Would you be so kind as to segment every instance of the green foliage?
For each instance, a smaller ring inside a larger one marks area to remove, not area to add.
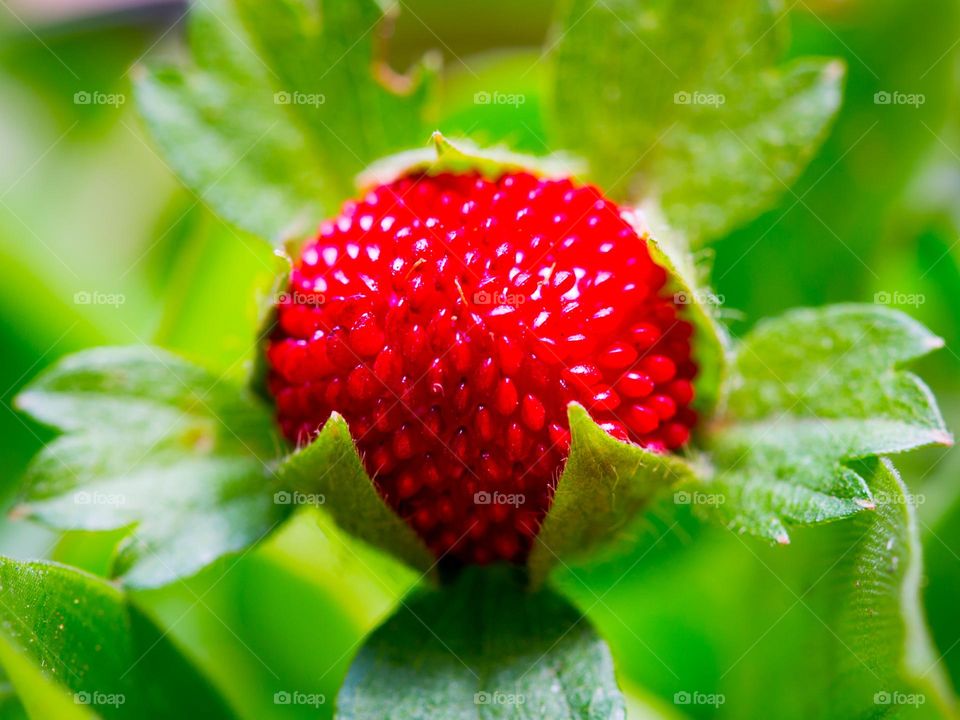
[[[954,702],[926,628],[920,596],[924,581],[916,508],[917,495],[909,492],[888,461],[872,461],[856,466],[874,493],[876,509],[825,527],[798,529],[790,547],[766,546],[715,527],[693,528],[694,537],[657,538],[655,553],[648,543],[624,563],[556,574],[559,587],[590,612],[602,635],[610,638],[622,680],[646,686],[667,699],[678,693],[719,695],[719,707],[689,705],[678,708],[696,717],[773,718],[788,720],[892,717],[955,718]]]
[[[17,398],[18,407],[41,422],[67,433],[47,445],[29,467],[21,511],[57,528],[100,530],[129,527],[130,532],[119,552],[112,570],[130,585],[152,586],[191,574],[222,555],[244,549],[270,531],[283,518],[288,507],[273,502],[271,464],[281,448],[269,411],[241,388],[164,351],[147,347],[93,349],[68,357],[39,376]]]
[[[318,505],[323,505],[339,525],[348,532],[373,546],[397,556],[422,572],[430,574],[435,564],[431,554],[409,526],[388,507],[378,493],[361,462],[347,424],[339,414],[333,414],[316,439],[309,445],[288,456],[279,467],[278,476],[282,485],[300,495]]]
[[[118,590],[106,582],[68,568],[44,563],[22,563],[0,558],[0,664],[7,673],[29,717],[80,720],[98,717],[139,718],[169,718],[189,712],[190,716],[216,718],[236,717],[219,696],[143,613],[127,602]]]
[[[277,241],[313,227],[352,193],[354,176],[373,161],[393,151],[423,144],[428,137],[421,116],[427,86],[417,81],[401,95],[386,86],[386,79],[373,77],[374,48],[382,12],[376,0],[284,0],[264,4],[253,0],[215,0],[194,4],[189,21],[193,62],[187,68],[165,67],[146,72],[139,78],[137,97],[142,112],[163,153],[186,184],[227,219],[252,232]]]
[[[784,50],[781,16],[764,2],[681,4],[665,0],[639,10],[633,0],[596,3],[567,2],[550,54],[553,103],[544,108],[546,126],[561,142],[591,160],[593,176],[612,191],[635,200],[660,202],[671,221],[697,240],[715,237],[769,207],[805,167],[839,105],[842,66],[834,61],[807,59],[776,66]],[[244,0],[218,0],[197,5],[191,16],[192,63],[185,68],[167,66],[143,73],[138,83],[138,102],[151,130],[173,168],[201,198],[239,226],[277,241],[311,227],[353,191],[354,177],[370,163],[396,150],[422,146],[430,126],[425,120],[428,82],[393,77],[374,55],[381,11],[376,1],[292,0],[267,4]],[[535,121],[518,111],[530,93],[520,92],[514,111],[522,126]],[[531,143],[523,126],[494,132]],[[464,126],[456,115],[447,120],[452,131]]]
[[[928,388],[915,376],[897,367],[943,345],[941,341],[903,313],[876,306],[840,305],[816,310],[798,310],[760,324],[738,346],[733,364],[725,414],[718,418],[708,441],[716,470],[714,477],[704,484],[704,506],[714,507],[735,527],[785,544],[789,538],[785,525],[821,522],[848,516],[874,504],[867,482],[846,462],[856,459],[901,452],[929,444],[948,444],[952,441]]]
[[[570,454],[559,481],[552,505],[537,537],[528,562],[533,585],[539,585],[555,565],[582,560],[601,547],[624,535],[645,512],[656,495],[675,484],[693,481],[694,470],[679,457],[651,452],[631,443],[620,442],[601,429],[582,406],[572,403],[568,413],[572,441]]]
[[[697,241],[716,237],[771,206],[806,165],[840,104],[842,67],[838,62],[808,59],[776,66],[786,47],[779,3],[753,0],[726,2],[682,2],[662,0],[640,4],[634,0],[565,1],[551,49],[554,61],[552,128],[563,144],[590,159],[593,174],[608,190],[636,200],[658,201],[671,221]]]
[[[565,565],[625,534],[657,495],[680,479],[685,502],[714,504],[731,527],[785,541],[788,526],[854,516],[820,529],[792,529],[791,548],[762,548],[731,533],[694,527],[697,541],[675,554],[650,546],[603,590],[580,598],[614,646],[620,672],[664,698],[699,687],[725,690],[727,717],[949,716],[954,709],[923,624],[916,519],[905,488],[888,463],[854,460],[949,440],[926,386],[898,367],[938,345],[934,337],[902,316],[876,308],[805,311],[759,326],[739,347],[727,382],[726,341],[708,309],[697,306],[698,404],[703,414],[697,463],[654,455],[609,439],[579,408],[570,409],[575,447],[531,563],[538,580],[559,557]],[[718,237],[778,201],[816,150],[839,103],[842,64],[804,57],[782,64],[787,22],[771,2],[569,1],[544,63],[530,50],[500,58],[488,67],[467,57],[438,111],[443,132],[512,143],[537,152],[566,146],[586,154],[603,186],[664,213],[694,243]],[[423,123],[423,84],[404,97],[374,79],[380,2],[215,0],[194,5],[191,62],[141,74],[137,93],[156,141],[189,188],[226,219],[275,240],[311,226],[351,192],[356,173],[387,153],[423,144],[434,125]],[[851,4],[838,24],[815,2],[792,19],[801,32],[790,53],[846,54],[853,92],[844,124],[809,178],[769,219],[721,245],[719,288],[752,318],[798,302],[817,304],[955,275],[953,227],[917,268],[901,267],[910,232],[884,232],[895,198],[925,148],[948,145],[938,110],[953,102],[954,11],[938,0],[921,13],[909,3]],[[24,408],[66,433],[38,458],[28,477],[27,512],[60,528],[113,528],[131,533],[112,569],[134,585],[163,583],[255,541],[290,509],[269,503],[280,445],[265,411],[236,386],[205,375],[199,393],[227,422],[223,427],[176,384],[203,371],[178,367],[170,375],[142,361],[79,394],[69,381],[29,389]],[[263,687],[283,689],[295,665],[309,690],[315,662],[340,668],[363,627],[352,568],[374,562],[363,548],[339,565],[298,535],[299,554],[265,562],[258,550],[223,584],[215,609],[180,623],[189,594],[167,598],[163,623],[186,641],[249,718],[304,710],[275,706]],[[107,311],[94,333],[59,335],[87,310],[71,306],[45,250],[57,232],[24,213],[20,196],[64,191],[39,171],[36,180],[4,198],[2,240],[17,256],[0,303],[20,328],[3,336],[22,363],[6,372],[9,385],[36,360],[134,328],[153,327],[144,297],[117,322]],[[267,264],[254,254],[238,263],[236,242],[248,239],[224,225],[215,241],[188,230],[176,287],[160,283],[169,305],[156,341],[236,370],[247,356],[237,304]],[[317,442],[282,461],[279,479],[302,492],[326,495],[326,509],[345,529],[423,569],[431,560],[414,536],[379,500],[338,417]],[[410,707],[430,713],[413,695],[453,677],[453,687],[490,689],[470,682],[406,607],[363,650],[342,698],[344,716]],[[517,645],[549,639],[550,602],[516,597],[509,583],[478,587],[464,584],[409,602],[451,647],[492,648],[512,659],[512,647],[482,622],[457,640],[459,610],[500,621],[495,602],[524,612],[502,621]],[[90,716],[56,685],[58,675],[8,642],[7,624],[0,631],[0,664],[35,718]],[[607,652],[592,634],[574,649],[562,637],[557,648],[582,675],[548,678],[575,694],[580,681],[615,692]],[[46,62],[52,80],[91,54],[80,33],[65,40],[46,35],[25,61],[11,51],[23,74]],[[653,250],[672,271],[676,291],[699,295],[701,285],[684,245],[658,230]],[[459,7],[446,27],[412,2],[405,18],[458,55]],[[0,588],[0,597],[44,632],[56,594],[29,587],[25,609]],[[952,286],[935,286],[921,315],[949,339]],[[878,86],[927,92],[925,108],[876,108],[871,99]],[[939,535],[929,544],[947,551],[941,571],[940,622],[952,623],[954,552]],[[147,681],[172,697],[209,697],[209,689],[167,685],[164,673],[181,665],[175,657]],[[111,122],[110,108],[68,108],[71,92],[56,92],[59,122],[86,114]],[[89,62],[76,66],[86,84],[114,83],[127,61],[108,73]],[[923,693],[921,708],[878,706],[876,693]],[[523,106],[477,105],[475,92],[523,93]],[[76,506],[76,493],[137,500],[133,506]],[[59,150],[45,161],[73,183],[79,169],[56,160]],[[535,86],[542,71],[553,78],[552,98],[540,98]],[[147,216],[133,192],[120,203],[131,217]],[[63,225],[92,226],[59,201]],[[84,578],[83,593],[118,595],[105,584]],[[956,367],[948,357],[940,385],[955,390]],[[496,716],[503,707],[470,705],[464,715]],[[0,716],[21,712],[0,687]],[[64,293],[59,304],[40,302],[38,287]],[[0,84],[11,113],[28,106]],[[675,684],[658,682],[666,664],[676,669]],[[543,136],[539,109],[561,143]],[[141,279],[135,271],[125,289],[135,299]],[[174,595],[188,585],[175,583],[151,592]],[[108,272],[83,281],[107,289]],[[102,647],[126,649],[122,638],[110,636]],[[28,224],[44,247],[23,240]],[[33,155],[10,178],[33,171]],[[122,627],[125,617],[107,612],[111,627]],[[323,679],[325,692],[336,684],[336,669]],[[401,680],[377,686],[378,672]],[[185,714],[159,703],[158,715]]]
[[[363,636],[388,614],[417,577],[381,555],[349,540],[333,523],[313,512],[300,512],[254,551],[220,565],[213,565],[190,578],[155,589],[132,592],[134,603],[150,612],[177,645],[188,648],[199,669],[216,684],[242,720],[281,718],[285,720],[314,720],[332,717],[335,697]],[[300,694],[301,701],[285,704],[276,702],[277,693]]]
[[[918,698],[918,704],[930,704],[929,712],[951,716],[955,710],[955,702],[944,674],[938,666],[939,656],[930,639],[922,607],[923,563],[914,499],[889,461],[881,459],[859,468],[876,497],[876,512],[862,514],[844,530],[846,552],[824,578],[824,588],[836,596],[826,603],[822,596],[814,598],[820,605],[817,609],[831,618],[831,624],[848,652],[840,654],[824,711],[827,717],[844,718],[868,715],[879,704],[902,705],[912,695]]]
[[[455,584],[437,592],[423,592],[402,602],[396,613],[369,637],[355,659],[337,702],[337,719],[352,720],[371,718],[407,720],[526,717],[547,717],[562,720],[622,720],[625,716],[624,700],[614,678],[612,658],[607,647],[582,615],[553,591],[526,592],[512,569],[468,570]]]

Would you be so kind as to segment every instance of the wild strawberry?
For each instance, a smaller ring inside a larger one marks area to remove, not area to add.
[[[664,291],[666,275],[618,207],[593,187],[519,173],[506,173],[495,181],[466,174],[410,175],[375,188],[361,200],[350,202],[305,245],[292,270],[288,291],[278,304],[278,324],[269,344],[270,383],[282,432],[294,443],[310,442],[333,410],[345,416],[367,469],[383,497],[416,531],[438,556],[465,563],[524,560],[546,512],[569,448],[567,405],[577,400],[610,434],[660,452],[684,445],[697,418],[690,408],[696,367],[691,358],[691,325],[679,317],[673,297]]]

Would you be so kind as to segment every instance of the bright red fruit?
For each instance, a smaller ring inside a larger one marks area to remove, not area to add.
[[[374,189],[362,200],[347,203],[339,216],[323,224],[319,236],[306,244],[291,273],[289,289],[278,304],[278,325],[269,343],[270,387],[283,433],[296,444],[311,441],[333,410],[345,416],[367,469],[384,499],[417,531],[439,558],[466,563],[524,560],[544,516],[569,449],[567,404],[578,400],[610,434],[660,452],[685,444],[694,423],[690,324],[680,318],[672,296],[664,291],[666,272],[652,261],[645,241],[595,187],[508,173],[494,182],[470,173],[408,176]]]

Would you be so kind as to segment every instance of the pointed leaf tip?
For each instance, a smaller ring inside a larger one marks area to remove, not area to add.
[[[507,173],[516,172],[526,172],[543,177],[572,177],[580,175],[584,169],[582,163],[576,159],[565,155],[533,156],[513,152],[503,147],[482,148],[466,139],[451,140],[438,130],[431,134],[428,147],[405,151],[378,160],[370,165],[357,176],[356,185],[362,190],[389,183],[409,174],[424,173],[430,175],[475,172],[489,179],[496,179]]]
[[[280,484],[290,490],[323,497],[322,509],[329,514],[338,525],[351,535],[398,558],[412,567],[433,577],[435,564],[433,556],[417,535],[384,501],[363,465],[346,421],[339,413],[333,412],[312,444],[300,448],[283,460],[277,471]]]
[[[640,519],[656,495],[676,484],[693,481],[694,469],[681,456],[655,453],[635,444],[616,440],[597,424],[582,405],[572,402],[567,409],[572,443],[566,465],[558,482],[553,503],[536,538],[528,563],[534,588],[542,583],[555,564],[576,562],[597,551],[613,547]]]

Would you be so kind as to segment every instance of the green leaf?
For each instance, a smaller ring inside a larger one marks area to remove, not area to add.
[[[22,703],[17,697],[12,685],[9,679],[3,671],[3,664],[0,660],[0,719],[5,720],[27,720],[28,717]],[[69,716],[65,703],[60,709],[64,711],[60,716],[68,718]]]
[[[0,667],[4,668],[10,677],[8,698],[4,702],[2,718],[45,718],[50,717],[66,720],[96,720],[97,716],[88,707],[78,703],[51,679],[45,676],[39,667],[28,658],[23,657],[0,636]]]
[[[182,582],[135,593],[133,602],[150,613],[180,646],[189,648],[195,662],[246,720],[315,720],[331,717],[336,696],[354,653],[366,634],[390,612],[417,577],[411,573],[394,573],[400,566],[387,564],[383,555],[365,550],[348,539],[330,523],[319,524],[315,512],[302,512],[255,550],[232,562],[228,569],[212,567]],[[277,703],[277,695],[291,697],[290,704]]]
[[[866,481],[846,463],[855,459],[900,452],[931,444],[952,443],[929,389],[914,375],[898,367],[941,346],[942,341],[902,313],[878,306],[840,305],[815,310],[798,310],[759,324],[739,345],[732,371],[725,416],[719,419],[708,441],[717,470],[714,478],[706,484],[702,504],[715,507],[735,527],[782,543],[789,542],[786,523],[816,523],[850,515],[874,504]]]
[[[590,158],[596,179],[615,194],[660,203],[670,221],[698,242],[717,236],[770,207],[799,174],[823,138],[841,100],[842,65],[835,61],[804,59],[777,67],[785,46],[783,17],[778,3],[762,0],[707,1],[571,0],[564,4],[551,52],[553,63],[553,131],[564,145]]]
[[[692,540],[682,533],[659,538],[658,552],[646,555],[649,546],[621,563],[557,574],[554,582],[580,606],[593,608],[589,615],[603,635],[610,637],[622,683],[639,683],[669,702],[677,693],[719,695],[724,701],[719,710],[723,717],[789,720],[905,717],[956,718],[955,706],[927,630],[920,595],[924,581],[914,499],[888,461],[874,459],[856,466],[875,496],[876,509],[830,525],[797,529],[792,545],[776,548],[710,525],[692,528]]]
[[[430,573],[436,564],[431,553],[407,524],[385,504],[363,466],[345,420],[335,412],[328,420],[320,433],[312,443],[287,457],[278,469],[278,478],[281,484],[296,494],[289,494],[290,499],[323,506],[345,531],[371,545],[394,555],[422,572]]]
[[[842,96],[843,65],[836,60],[803,59],[758,74],[746,97],[735,95],[722,107],[711,113],[698,113],[662,137],[663,148],[652,162],[647,187],[640,185],[637,194],[659,198],[672,222],[688,231],[693,238],[706,239],[717,237],[774,206],[806,166],[825,136],[827,127],[839,108]]]
[[[890,461],[883,459],[864,465],[861,472],[868,480],[877,504],[875,512],[863,514],[852,521],[846,531],[848,549],[824,579],[824,589],[841,594],[842,602],[831,599],[829,606],[835,617],[835,630],[849,652],[838,654],[837,681],[830,696],[829,717],[844,718],[868,716],[879,705],[931,705],[948,717],[956,717],[956,703],[928,631],[921,594],[924,583],[922,553],[914,500]]]
[[[313,227],[353,191],[353,177],[370,162],[396,150],[421,145],[428,138],[421,117],[427,86],[417,80],[401,94],[387,87],[385,66],[376,65],[373,54],[383,12],[376,0],[281,0],[264,4],[253,0],[211,0],[193,4],[190,19],[191,62],[186,68],[164,67],[144,72],[136,82],[139,107],[166,158],[186,184],[227,219],[252,232],[278,241]]]
[[[271,466],[282,448],[268,409],[243,390],[172,354],[150,347],[93,349],[65,358],[34,380],[17,398],[17,406],[40,421],[67,433],[46,446],[28,469],[21,512],[61,529],[102,530],[129,527],[130,532],[120,549],[113,571],[132,586],[155,586],[191,574],[225,554],[242,550],[262,538],[283,519],[288,507],[274,503],[274,483]]]
[[[42,563],[24,563],[0,557],[0,660],[29,716],[38,720],[50,718],[82,719],[98,717],[166,718],[184,715],[215,718],[235,717],[213,688],[143,614],[128,602],[115,587],[91,576],[57,565]]]
[[[397,612],[368,638],[356,657],[336,703],[339,720],[375,718],[386,720],[533,717],[561,720],[622,720],[625,716],[624,700],[615,680],[612,659],[607,647],[577,610],[551,590],[527,593],[511,568],[466,571],[456,584],[437,592],[423,592],[403,602]]]
[[[532,585],[539,586],[556,563],[567,565],[592,554],[600,547],[611,545],[629,532],[657,494],[677,483],[693,481],[693,469],[686,461],[675,455],[653,453],[637,445],[616,440],[597,425],[582,406],[571,402],[568,413],[571,436],[571,451],[557,486],[554,499],[533,547],[528,562]]]

